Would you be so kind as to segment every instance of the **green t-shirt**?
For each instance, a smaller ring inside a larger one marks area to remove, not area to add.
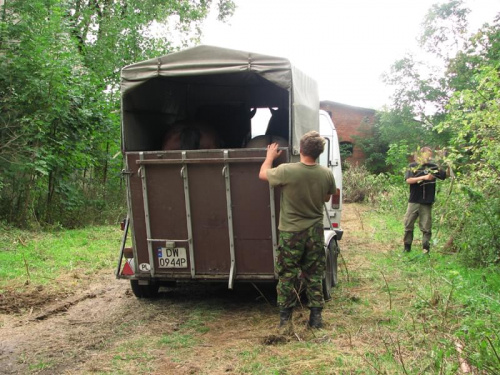
[[[335,182],[332,173],[329,169],[318,164],[312,165],[307,165],[300,162],[294,163],[282,164],[275,168],[267,170],[267,176],[269,183],[273,186],[281,186],[281,203],[279,223],[279,230],[289,232],[302,231],[323,220],[323,210],[324,200],[327,195],[333,194],[336,190]]]

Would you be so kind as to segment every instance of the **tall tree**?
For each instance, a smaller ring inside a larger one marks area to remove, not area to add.
[[[386,80],[395,85],[395,102],[386,118],[393,118],[392,123],[381,124],[382,128],[394,130],[394,124],[398,122],[406,129],[405,122],[409,117],[422,120],[420,129],[437,141],[436,132],[440,135],[447,134],[435,144],[446,149],[445,160],[455,171],[458,189],[448,195],[445,209],[448,215],[442,217],[442,225],[446,226],[456,247],[470,265],[489,265],[500,260],[500,239],[496,231],[500,223],[500,196],[498,186],[500,182],[500,35],[500,12],[490,24],[485,24],[471,35],[467,28],[467,17],[470,11],[464,7],[462,1],[453,0],[431,7],[424,21],[421,44],[425,51],[432,53],[435,61],[441,61],[441,69],[429,70],[433,74],[428,74],[410,57],[396,62]],[[395,139],[390,151],[405,151],[404,147],[411,138],[405,140]],[[401,117],[403,107],[407,110],[406,115]],[[394,155],[389,151],[387,161]],[[429,107],[435,110],[428,112]]]
[[[453,136],[454,129],[450,126],[438,126],[450,114],[450,102],[456,93],[464,89],[477,90],[479,69],[486,64],[498,62],[498,19],[491,25],[484,25],[478,32],[471,36],[468,29],[468,17],[470,10],[465,8],[462,0],[451,0],[445,3],[434,5],[430,8],[422,24],[423,28],[420,38],[420,44],[432,63],[417,61],[414,56],[408,55],[394,63],[384,78],[386,83],[395,87],[390,115],[380,116],[383,120],[393,118],[392,122],[381,124],[381,128],[396,130],[395,134],[407,133],[406,143],[414,143],[416,133],[423,135],[418,143],[421,145],[425,143],[446,145],[447,139]],[[401,126],[398,132],[392,124]],[[394,142],[399,142],[401,138],[395,136]],[[412,118],[419,121],[407,121]],[[438,130],[442,136],[436,135]]]
[[[201,23],[208,15],[213,3],[211,0],[101,0],[70,0],[67,5],[68,15],[72,28],[72,35],[76,38],[78,46],[86,66],[98,74],[106,84],[117,85],[119,68],[131,63],[169,52],[180,46],[186,46],[197,41],[201,33]],[[235,8],[233,1],[229,0],[218,0],[217,5],[220,20],[224,20],[231,16]]]
[[[171,1],[151,0],[6,0],[2,8],[0,30],[0,160],[0,217],[20,224],[34,221],[76,224],[74,217],[83,218],[82,212],[87,210],[89,217],[95,216],[116,195],[105,190],[119,187],[119,160],[111,158],[119,151],[118,81],[121,67],[132,62],[170,52],[183,45],[196,42],[201,32],[200,24],[208,14],[213,2],[192,0]],[[234,9],[232,0],[219,0],[218,5],[220,19],[228,18]],[[113,167],[112,179],[108,178]]]

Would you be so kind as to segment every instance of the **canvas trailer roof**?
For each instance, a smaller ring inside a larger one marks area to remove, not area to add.
[[[121,74],[122,110],[123,131],[122,138],[125,149],[138,150],[141,146],[135,131],[149,121],[136,120],[145,116],[155,116],[166,121],[188,110],[191,102],[228,101],[238,101],[245,102],[251,107],[284,105],[290,110],[293,153],[298,154],[300,137],[309,130],[319,130],[318,118],[319,102],[317,83],[292,65],[289,60],[283,58],[211,46],[203,45],[130,65],[123,68]]]

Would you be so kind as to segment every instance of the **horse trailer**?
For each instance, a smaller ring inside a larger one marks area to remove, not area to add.
[[[319,110],[317,83],[294,67],[287,59],[209,46],[199,46],[127,66],[121,71],[123,176],[126,182],[128,213],[123,223],[123,235],[116,276],[130,280],[133,293],[139,298],[156,296],[160,286],[174,286],[180,282],[206,281],[226,283],[231,290],[235,283],[276,282],[275,258],[278,241],[278,221],[280,201],[280,191],[257,177],[269,143],[278,142],[283,152],[275,164],[299,161],[299,140],[309,130],[318,130],[327,140],[327,146],[319,162],[332,169],[338,190],[325,205],[324,228],[327,265],[323,285],[326,300],[337,280],[337,259],[342,231],[340,224],[342,204],[342,175],[338,140],[334,126],[328,114]],[[271,117],[263,122],[256,119],[264,112]]]

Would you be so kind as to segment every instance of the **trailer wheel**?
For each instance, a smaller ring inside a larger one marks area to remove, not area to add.
[[[331,299],[331,288],[337,285],[337,262],[339,250],[338,244],[336,239],[334,239],[329,243],[328,250],[326,256],[326,263],[325,276],[322,282],[324,299],[327,301]]]
[[[158,296],[159,286],[157,283],[153,283],[146,285],[139,285],[139,284],[138,280],[130,280],[132,292],[138,298],[155,298]]]

